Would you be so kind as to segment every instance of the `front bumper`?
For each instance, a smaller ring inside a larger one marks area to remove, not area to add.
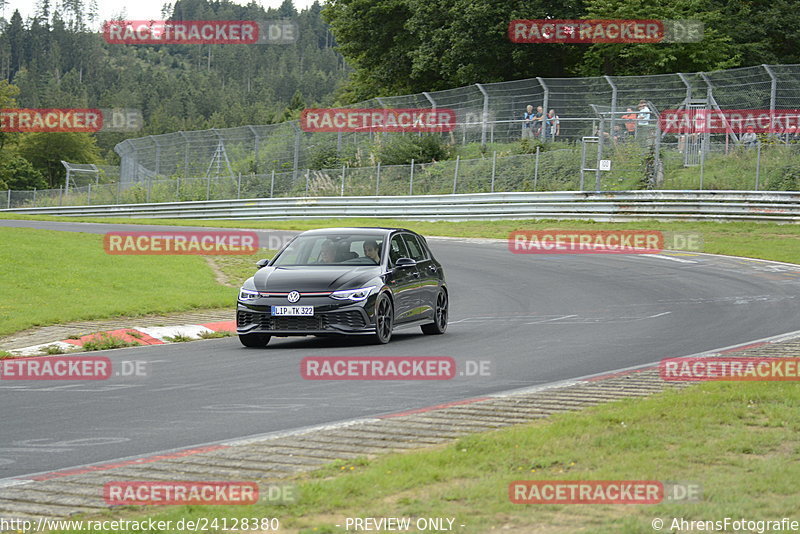
[[[375,299],[371,296],[365,302],[332,303],[330,298],[326,297],[304,299],[297,305],[314,306],[314,316],[272,316],[271,305],[287,305],[286,299],[266,297],[253,302],[244,303],[240,301],[237,304],[237,334],[259,333],[280,336],[323,334],[367,334],[375,332],[375,327],[368,309],[372,309],[371,304]]]

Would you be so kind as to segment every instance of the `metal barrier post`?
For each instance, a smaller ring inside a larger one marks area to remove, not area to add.
[[[538,146],[536,147],[535,160],[535,164],[534,185],[533,190],[536,192],[537,188],[539,169],[540,147]]]
[[[342,165],[341,185],[341,189],[340,196],[344,196],[345,179],[345,175],[346,169],[345,165]]]
[[[241,181],[242,175],[240,171],[238,174],[237,193],[237,199],[240,199],[241,197]]]
[[[381,171],[381,163],[379,162],[377,163],[376,180],[376,196],[380,195],[379,194],[380,175]]]
[[[274,169],[273,169],[271,172],[271,181],[270,194],[270,198],[273,198],[274,194],[275,171]]]
[[[91,205],[91,188],[92,184],[90,183],[88,183],[87,194],[87,205]]]
[[[413,189],[414,169],[414,159],[411,160],[410,179],[410,185],[409,194],[413,196]]]
[[[760,179],[760,175],[761,153],[761,148],[762,144],[759,139],[757,146],[757,155],[756,170],[755,187],[755,191],[759,191]]]
[[[495,183],[496,171],[496,165],[497,151],[493,152],[492,164],[491,185],[490,192],[494,192]]]
[[[457,182],[459,167],[460,160],[460,156],[457,156],[455,167],[453,186],[453,194],[456,194],[457,188]]]

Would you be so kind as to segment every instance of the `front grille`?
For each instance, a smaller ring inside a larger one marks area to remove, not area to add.
[[[243,327],[251,324],[256,323],[255,314],[241,311],[237,311],[237,327]]]
[[[331,313],[324,316],[328,324],[334,324],[356,329],[365,327],[365,322],[362,313],[356,310],[352,310],[344,312]]]
[[[331,325],[354,329],[359,329],[364,327],[366,323],[361,312],[357,310],[351,310],[343,312],[324,313],[313,316],[272,316],[268,313],[257,313],[241,311],[237,311],[237,326],[244,327],[255,324],[261,328],[267,330],[298,331],[328,330]]]
[[[289,330],[294,331],[319,330],[324,328],[322,320],[320,316],[301,316],[271,317],[266,314],[262,320],[262,326],[270,330]]]

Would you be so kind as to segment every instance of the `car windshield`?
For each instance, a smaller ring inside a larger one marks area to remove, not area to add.
[[[315,234],[299,236],[288,245],[275,259],[271,265],[276,266],[306,266],[329,265],[378,265],[383,251],[383,237],[372,234]]]

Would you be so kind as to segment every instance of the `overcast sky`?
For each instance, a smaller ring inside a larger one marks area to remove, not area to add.
[[[161,20],[161,8],[168,1],[175,2],[173,0],[116,0],[97,0],[100,21],[108,20],[125,10],[126,18],[130,20]],[[7,4],[0,13],[6,20],[10,19],[15,10],[19,10],[24,20],[33,15],[37,0],[7,0]],[[255,0],[265,8],[276,8],[280,6],[283,0]],[[301,10],[312,4],[314,0],[293,0],[294,5],[297,10]],[[236,4],[246,5],[249,0],[234,0]],[[59,4],[58,0],[51,0],[51,6]],[[89,0],[85,0],[87,4]]]

